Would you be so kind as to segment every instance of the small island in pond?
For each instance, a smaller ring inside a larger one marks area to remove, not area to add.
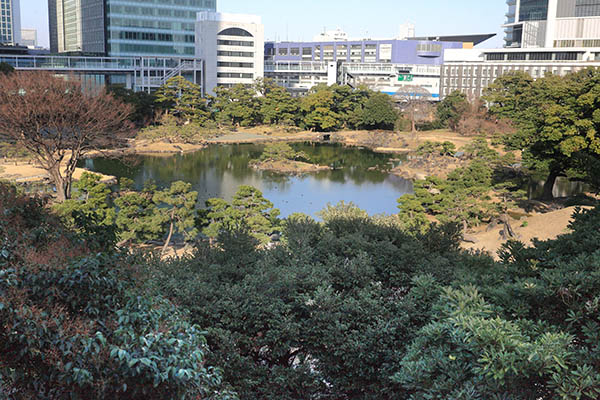
[[[311,163],[310,158],[302,151],[298,152],[293,149],[288,143],[274,143],[266,146],[259,159],[250,161],[249,166],[254,169],[268,171],[290,174],[298,174],[328,170],[332,168],[328,166],[323,166]]]

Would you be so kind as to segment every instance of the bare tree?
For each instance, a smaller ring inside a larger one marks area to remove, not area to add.
[[[415,133],[417,129],[416,126],[417,122],[430,120],[433,114],[432,113],[433,108],[429,99],[431,97],[431,93],[421,86],[417,85],[405,85],[396,91],[393,98],[400,102],[401,110],[404,115],[408,116],[411,122],[411,132]]]
[[[103,89],[93,90],[83,90],[80,82],[75,77],[61,78],[45,72],[16,72],[8,75],[0,75],[0,134],[10,139],[30,151],[35,157],[39,165],[48,172],[50,178],[56,187],[57,199],[61,201],[70,198],[72,178],[78,161],[92,150],[100,150],[121,145],[123,140],[132,129],[128,117],[131,112],[131,107],[114,98]]]

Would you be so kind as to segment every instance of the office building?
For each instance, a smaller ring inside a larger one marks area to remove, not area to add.
[[[195,53],[195,24],[198,11],[216,11],[216,0],[140,0],[133,2],[129,0],[107,0],[107,48],[108,54],[113,56],[136,55],[149,55],[183,57],[193,57]]]
[[[74,53],[105,54],[105,39],[104,30],[105,16],[104,9],[105,5],[104,0],[49,0],[48,4],[50,40],[50,46],[51,52],[58,53]]]
[[[37,30],[35,29],[21,29],[21,40],[20,44],[24,46],[26,46],[31,49],[34,49],[38,47],[37,40]]]
[[[564,75],[590,67],[600,68],[600,48],[571,48],[567,49],[555,48],[544,48],[473,50],[448,50],[445,54],[445,62],[442,69],[441,82],[441,92],[442,98],[456,90],[461,92],[472,98],[476,98],[482,95],[485,88],[491,84],[498,77],[508,73],[519,71],[529,74],[535,79],[543,77],[547,74]]]
[[[216,11],[216,0],[49,0],[49,18],[51,51],[59,53],[80,52],[119,57],[124,56],[195,57],[195,29],[196,13],[203,11]]]
[[[202,59],[204,63],[204,86],[207,93],[212,93],[216,86],[230,87],[236,84],[251,85],[258,78],[262,78],[264,74],[264,28],[260,17],[251,15],[218,13],[214,12],[203,12],[198,14],[196,25],[196,57]]]
[[[21,40],[21,31],[20,8],[19,0],[0,0],[0,43],[5,44],[18,45]]]
[[[473,98],[481,96],[486,88],[497,78],[507,73],[519,71],[527,73],[534,79],[541,78],[549,73],[563,75],[589,67],[600,68],[600,0],[507,0],[509,9],[507,14],[505,48],[485,50],[465,50],[449,49],[445,51],[445,60],[441,76],[441,97],[445,96],[453,91],[457,90]]]
[[[539,48],[566,47],[570,48],[583,47],[600,47],[600,0],[507,0],[508,9],[505,27],[505,46],[511,48]]]
[[[272,78],[278,83],[294,93],[302,94],[317,84],[339,83],[354,86],[366,85],[371,89],[399,96],[418,97],[434,101],[439,99],[439,86],[444,50],[470,48],[494,36],[494,34],[446,37],[376,40],[371,39],[318,42],[269,42],[265,44],[265,76]]]

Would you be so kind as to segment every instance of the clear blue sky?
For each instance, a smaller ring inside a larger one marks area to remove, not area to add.
[[[503,37],[501,28],[507,8],[505,0],[369,0],[253,0],[217,0],[218,11],[225,12],[256,14],[262,16],[267,39],[276,40],[310,40],[325,27],[330,30],[340,26],[352,37],[364,37],[366,33],[372,38],[389,38],[397,35],[399,25],[408,21],[416,24],[416,35],[442,35],[476,33],[498,33],[497,37],[483,44],[484,47],[501,47]],[[48,46],[47,0],[21,0],[22,27],[26,28],[37,28],[40,45]]]

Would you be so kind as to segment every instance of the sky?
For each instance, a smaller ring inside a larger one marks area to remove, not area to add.
[[[217,10],[223,12],[253,14],[261,16],[265,27],[265,38],[269,40],[300,40],[309,41],[317,34],[326,29],[330,30],[340,27],[352,38],[392,38],[397,36],[401,24],[408,22],[415,24],[417,36],[486,33],[498,33],[496,37],[484,43],[479,47],[492,48],[502,46],[503,36],[501,25],[504,21],[507,8],[505,0],[319,0],[217,0]],[[21,0],[22,28],[34,28],[38,30],[39,45],[48,46],[48,29],[47,0]]]

